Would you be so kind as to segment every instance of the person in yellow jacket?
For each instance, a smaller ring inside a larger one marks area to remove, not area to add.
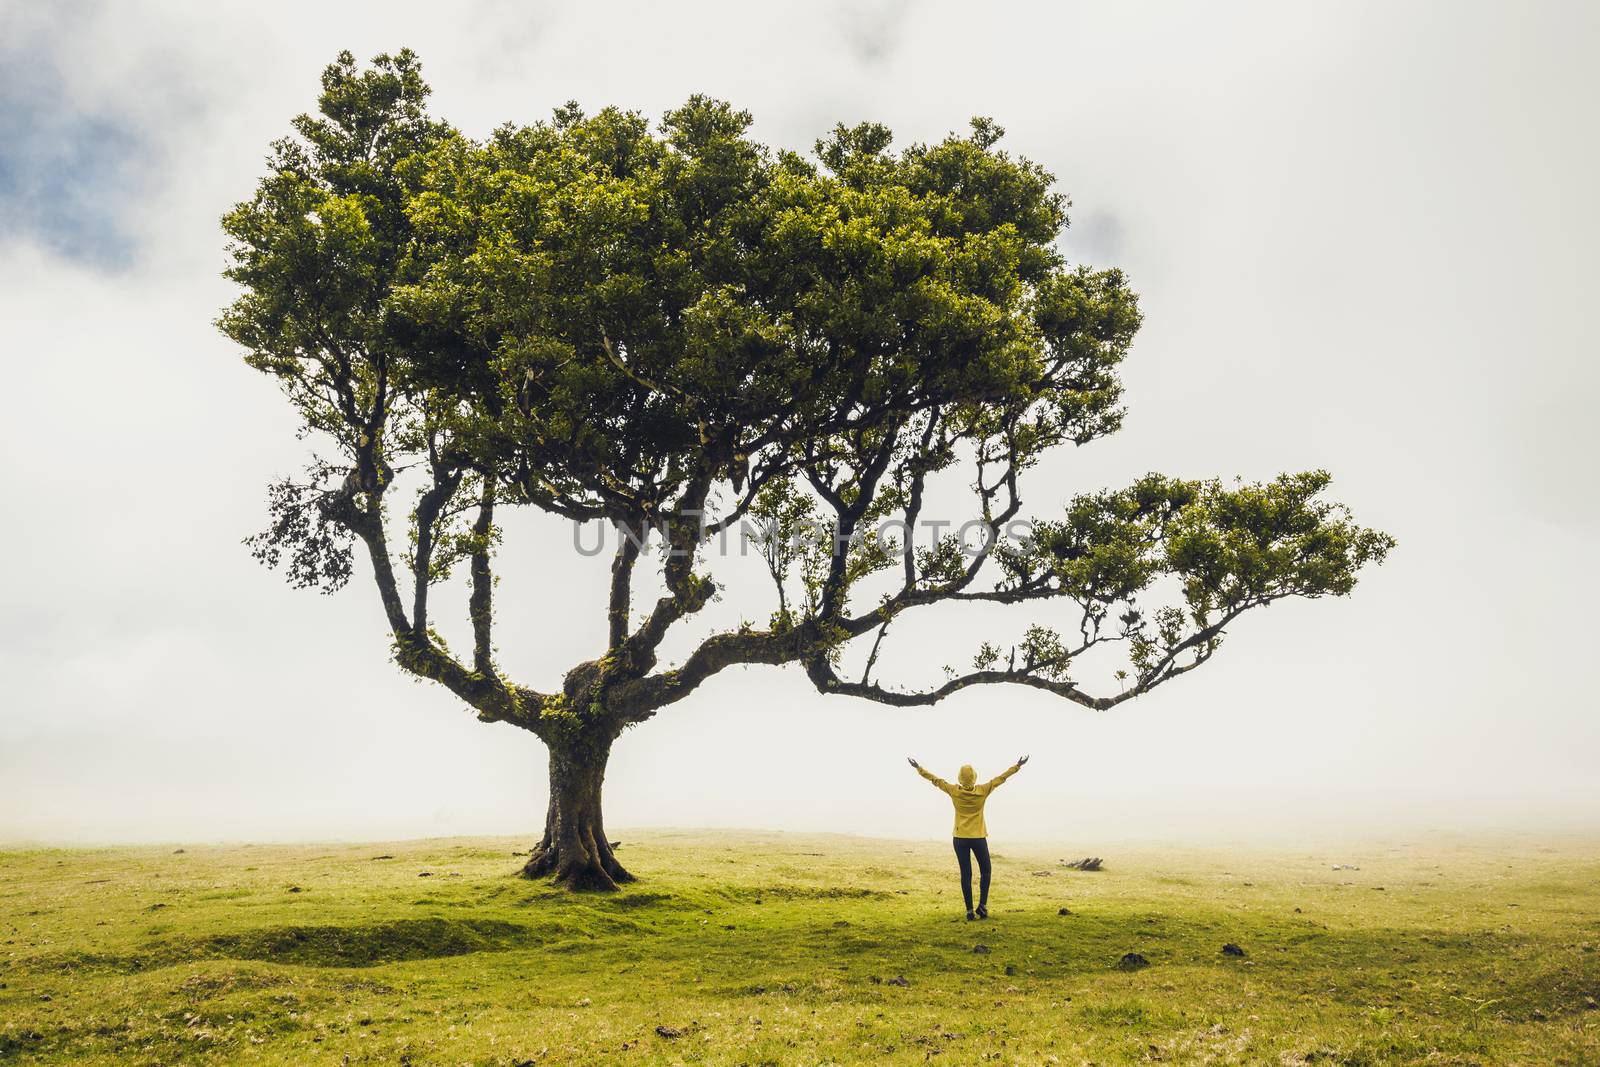
[[[926,770],[912,757],[907,761],[923,777],[951,797],[955,811],[953,843],[960,870],[962,889],[968,920],[988,918],[987,899],[991,878],[991,862],[987,846],[987,832],[983,814],[985,802],[990,793],[1028,762],[1029,756],[1023,756],[1013,766],[986,783],[977,784],[975,771],[970,764],[960,767],[957,784],[953,785]],[[980,894],[978,907],[974,910],[972,894],[972,858],[976,855],[980,871]]]

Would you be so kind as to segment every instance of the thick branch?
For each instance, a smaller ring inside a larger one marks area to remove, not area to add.
[[[1032,666],[977,670],[951,678],[936,688],[920,691],[895,691],[866,680],[851,682],[841,679],[824,656],[810,657],[806,660],[807,675],[824,695],[854,696],[893,706],[905,707],[930,705],[966,688],[986,684],[1017,684],[1045,691],[1095,710],[1105,710],[1150,691],[1162,683],[1192,670],[1210,658],[1225,625],[1245,609],[1239,608],[1214,625],[1202,629],[1175,645],[1146,671],[1142,672],[1136,684],[1111,697],[1095,697],[1086,692],[1070,679],[1051,677]],[[1192,660],[1180,665],[1175,661],[1185,652],[1193,652]],[[1085,650],[1087,645],[1072,651],[1073,656]]]
[[[829,485],[815,472],[807,472],[812,484],[834,508],[836,523],[828,573],[822,587],[819,609],[820,619],[831,619],[842,609],[847,590],[849,551],[859,523],[874,501],[879,483],[894,453],[899,434],[893,431],[885,434],[876,452],[871,455],[860,471],[854,487],[854,495],[846,500],[844,486],[836,487]]]
[[[696,577],[693,572],[694,559],[704,537],[703,509],[711,484],[710,476],[702,474],[691,481],[667,519],[664,532],[664,578],[669,594],[659,599],[651,613],[637,630],[620,642],[618,666],[633,678],[641,677],[654,667],[656,650],[673,624],[703,607],[716,588],[710,579]]]
[[[747,630],[721,633],[708,637],[678,669],[658,673],[619,684],[611,693],[612,701],[628,722],[639,722],[650,718],[656,710],[686,697],[708,678],[730,666],[748,664],[780,665],[798,660],[816,641],[816,631],[809,626],[779,633]]]
[[[627,637],[630,618],[631,594],[631,581],[634,568],[647,534],[644,524],[635,522],[618,522],[614,527],[620,540],[612,563],[608,613],[609,633],[608,650],[618,649]]]
[[[473,547],[470,563],[471,593],[469,601],[469,612],[474,634],[474,668],[476,672],[488,675],[493,674],[493,588],[494,582],[491,566],[490,540],[493,533],[495,486],[493,479],[484,477],[478,513],[473,526]]]
[[[426,632],[428,621],[427,615],[436,527],[441,511],[458,490],[463,474],[462,470],[444,467],[436,461],[430,464],[433,478],[431,486],[420,496],[415,516],[416,545],[412,569],[414,582],[413,613],[414,628],[418,634]]]
[[[363,508],[351,499],[345,520],[367,547],[374,577],[394,637],[396,661],[413,674],[437,681],[476,710],[481,721],[505,721],[537,731],[539,706],[544,696],[529,690],[508,687],[491,673],[470,671],[437,645],[425,631],[418,631],[405,616],[381,518],[380,494],[371,493]]]

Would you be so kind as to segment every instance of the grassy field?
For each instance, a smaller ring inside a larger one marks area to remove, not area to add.
[[[1059,850],[997,846],[992,920],[965,922],[948,845],[820,836],[655,831],[624,836],[620,857],[643,879],[620,895],[574,897],[514,878],[516,840],[464,839],[369,845],[15,851],[0,853],[0,1062],[103,1063],[445,1064],[664,1063],[749,1064],[899,1063],[1600,1064],[1600,840],[1259,850],[1113,850],[1097,874],[1063,869]],[[1121,970],[1124,953],[1142,954],[1149,966]]]

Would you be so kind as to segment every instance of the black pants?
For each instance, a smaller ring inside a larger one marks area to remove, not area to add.
[[[986,907],[991,878],[991,863],[986,838],[973,838],[953,837],[953,844],[960,868],[962,890],[966,908],[969,912],[973,910],[971,861],[973,856],[977,857],[980,874],[980,906]]]

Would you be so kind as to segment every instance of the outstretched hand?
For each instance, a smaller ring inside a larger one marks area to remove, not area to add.
[[[1030,758],[1027,754],[1019,758],[1016,765],[1020,768],[1028,762]]]
[[[908,757],[908,763],[914,768],[920,769],[920,766],[917,761],[913,758]]]

